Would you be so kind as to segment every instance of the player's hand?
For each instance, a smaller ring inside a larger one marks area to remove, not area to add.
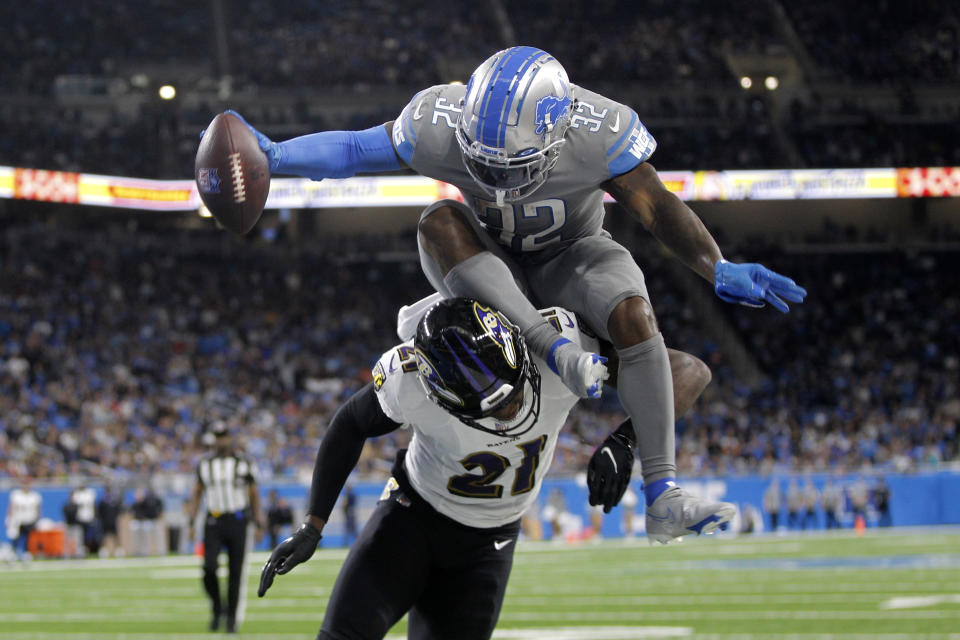
[[[316,550],[318,544],[322,537],[320,531],[310,523],[303,523],[296,532],[278,545],[262,569],[258,592],[258,597],[263,597],[272,584],[275,575],[282,575],[287,573],[297,565],[310,559]]]
[[[271,173],[277,169],[282,154],[280,146],[251,125],[236,111],[231,109],[224,112],[232,115],[241,121],[254,135],[257,139],[259,147],[267,156]]]
[[[550,354],[547,359],[548,366],[559,375],[564,385],[579,397],[584,398],[600,398],[602,394],[604,381],[610,376],[606,366],[607,358],[598,354],[584,351],[579,346],[568,339],[560,337],[553,344],[550,349]]]
[[[587,484],[589,491],[589,504],[593,506],[602,505],[605,513],[609,513],[611,509],[619,503],[629,484],[632,474],[634,459],[634,438],[632,422],[627,420],[604,440],[594,452],[588,464],[587,475]]]
[[[586,358],[581,358],[581,368],[585,371],[584,378],[587,382],[586,391],[588,397],[596,399],[602,397],[603,385],[604,381],[610,377],[606,365],[608,358],[595,353],[588,353]]]
[[[803,301],[807,293],[805,289],[799,286],[791,279],[770,270],[762,265],[754,263],[733,263],[720,259],[715,266],[715,293],[722,299],[729,302],[757,308],[762,307],[768,302],[779,311],[786,313],[790,310],[784,299],[793,303],[799,303]]]

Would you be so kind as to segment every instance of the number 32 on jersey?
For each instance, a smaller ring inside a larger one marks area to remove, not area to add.
[[[562,199],[548,199],[534,202],[497,205],[493,202],[475,198],[474,209],[479,220],[489,229],[498,233],[498,243],[509,246],[512,251],[535,251],[561,239],[562,228],[566,222],[566,205]]]

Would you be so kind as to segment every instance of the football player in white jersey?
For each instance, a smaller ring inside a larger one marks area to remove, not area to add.
[[[632,108],[571,83],[559,62],[544,50],[521,46],[499,51],[476,68],[467,85],[438,85],[418,92],[395,120],[363,131],[326,131],[276,143],[254,129],[273,172],[323,179],[409,167],[422,174],[458,186],[465,201],[442,200],[428,207],[421,217],[418,236],[423,269],[434,288],[445,296],[469,296],[509,312],[531,348],[579,397],[599,396],[607,372],[602,357],[556,334],[537,312],[537,306],[561,306],[577,313],[594,333],[615,347],[618,357],[619,398],[633,425],[642,468],[647,509],[647,531],[661,540],[683,535],[713,516],[703,502],[676,487],[674,420],[668,352],[657,323],[643,275],[630,253],[602,230],[605,191],[691,269],[715,286],[716,294],[725,301],[760,307],[768,303],[786,313],[789,302],[801,302],[807,292],[791,280],[758,264],[737,264],[724,260],[718,246],[696,214],[664,186],[649,160],[657,145]]]
[[[356,394],[336,413],[318,450],[305,524],[275,549],[262,572],[258,595],[263,596],[277,574],[284,574],[313,555],[334,504],[367,439],[405,427],[413,431],[408,450],[400,451],[379,503],[347,557],[334,585],[318,637],[322,640],[373,640],[381,638],[409,611],[408,637],[420,640],[486,640],[496,625],[512,563],[522,515],[535,501],[554,454],[557,436],[578,399],[538,357],[530,355],[519,329],[495,309],[468,298],[448,298],[429,307],[418,324],[415,337],[385,352],[373,369],[373,381]],[[628,482],[633,462],[633,431],[628,421],[600,444],[591,461],[588,481],[592,500],[608,508],[618,502]],[[597,350],[597,341],[581,332],[575,314],[553,307],[542,315],[558,333],[586,349]],[[707,534],[733,516],[734,506],[727,503],[712,503],[711,511],[726,516],[701,530]]]

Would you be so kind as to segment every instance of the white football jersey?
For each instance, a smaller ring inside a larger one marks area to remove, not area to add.
[[[32,490],[24,490],[20,488],[14,488],[10,494],[9,509],[9,525],[17,527],[23,524],[31,524],[36,522],[40,516],[40,509],[42,501],[41,495],[37,492]]]
[[[412,339],[387,351],[373,368],[374,387],[382,409],[389,418],[411,429],[413,433],[405,460],[405,469],[414,490],[439,512],[465,525],[481,528],[500,526],[517,520],[535,500],[553,458],[558,436],[570,411],[578,399],[547,366],[545,362],[530,354],[541,375],[540,416],[532,429],[519,436],[501,437],[467,426],[434,403],[426,393],[420,381]],[[541,312],[563,336],[579,344],[585,351],[596,352],[599,347],[597,340],[583,333],[574,314],[555,306]]]

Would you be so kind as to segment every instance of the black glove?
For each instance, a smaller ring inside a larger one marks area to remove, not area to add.
[[[632,422],[627,420],[604,440],[594,452],[588,464],[587,481],[590,505],[603,505],[605,513],[609,513],[612,508],[618,504],[630,482],[634,460],[634,435]]]
[[[310,559],[314,553],[322,537],[320,532],[312,525],[304,522],[299,529],[275,548],[262,570],[258,591],[258,597],[263,597],[272,584],[276,574],[282,575],[287,573],[297,565]]]

